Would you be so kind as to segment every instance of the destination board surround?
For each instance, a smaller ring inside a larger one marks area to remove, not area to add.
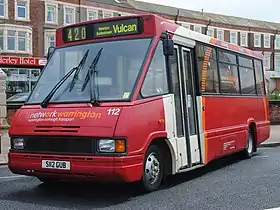
[[[63,40],[64,42],[68,42],[83,41],[93,39],[110,37],[139,34],[143,32],[143,22],[142,18],[136,17],[138,18],[121,19],[110,21],[90,23],[81,25],[70,26],[63,29]]]

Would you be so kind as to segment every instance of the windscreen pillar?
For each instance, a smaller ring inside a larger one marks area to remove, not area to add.
[[[5,162],[7,159],[7,154],[10,147],[10,141],[8,133],[9,126],[6,119],[7,114],[6,101],[6,75],[4,71],[0,68],[0,115],[1,137],[0,142],[1,140],[0,155],[0,163],[3,162]]]

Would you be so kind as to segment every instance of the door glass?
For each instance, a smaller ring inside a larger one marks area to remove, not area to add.
[[[184,68],[186,83],[186,88],[187,88],[186,92],[187,96],[186,96],[188,112],[189,130],[189,135],[195,135],[196,133],[196,122],[194,104],[194,96],[195,98],[194,90],[193,86],[194,87],[192,78],[192,67],[190,64],[191,59],[190,58],[190,53],[187,51],[183,51]]]
[[[180,94],[181,90],[179,76],[178,56],[178,51],[175,47],[174,51],[174,55],[171,57],[170,58],[171,62],[172,78],[173,87],[174,93],[175,106],[176,116],[176,123],[177,133],[177,137],[184,137],[183,126],[182,106]]]

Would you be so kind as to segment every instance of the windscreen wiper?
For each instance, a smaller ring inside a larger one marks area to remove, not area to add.
[[[42,102],[41,105],[44,108],[46,108],[46,106],[51,99],[55,93],[66,80],[71,76],[73,72],[77,70],[84,63],[88,54],[89,49],[88,51],[87,49],[87,51],[79,63],[79,65],[73,68],[60,80],[58,82],[45,98]],[[73,80],[72,81],[73,83]]]
[[[89,68],[86,76],[82,87],[82,90],[83,92],[88,82],[90,82],[90,101],[93,105],[98,106],[99,104],[98,97],[99,99],[99,88],[97,84],[96,86],[96,77],[98,74],[98,70],[97,72],[96,67],[98,63],[100,56],[102,52],[103,48],[101,48],[98,52],[92,63]],[[94,96],[92,93],[93,89],[94,91]]]
[[[83,65],[84,65],[87,58],[88,57],[89,49],[88,49],[83,57],[80,62],[78,66],[77,67],[76,71],[71,82],[69,91],[70,93],[73,89],[77,81],[78,76],[80,71],[81,70]]]

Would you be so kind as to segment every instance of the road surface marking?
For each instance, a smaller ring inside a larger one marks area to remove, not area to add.
[[[21,175],[16,175],[14,176],[8,176],[0,177],[0,181],[2,179],[7,179],[18,178],[22,178],[27,176]]]
[[[280,210],[280,207],[275,207],[277,208],[265,209],[266,210]]]
[[[268,158],[268,156],[264,155],[260,155],[256,156],[251,157],[253,158]]]

